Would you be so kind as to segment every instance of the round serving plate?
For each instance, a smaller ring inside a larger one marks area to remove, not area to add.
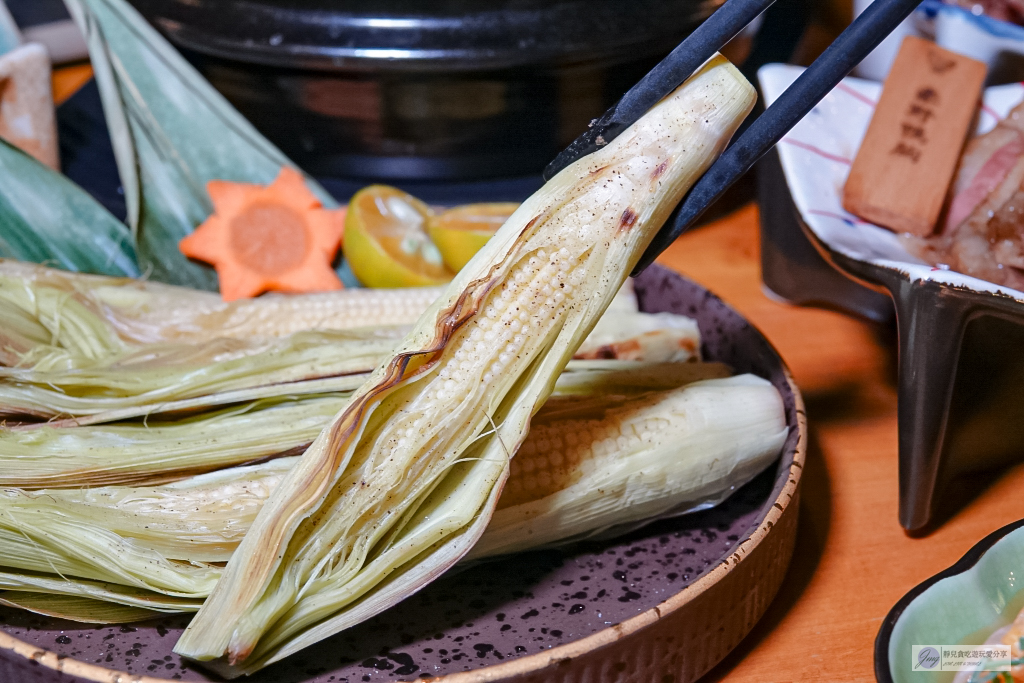
[[[637,278],[636,288],[643,311],[669,311],[695,317],[703,334],[705,359],[727,362],[739,373],[750,372],[770,380],[782,394],[790,432],[779,461],[716,508],[651,524],[625,537],[563,549],[524,553],[452,572],[389,611],[251,676],[253,683],[323,683],[433,680],[448,683],[480,683],[496,681],[653,681],[687,683],[702,676],[736,646],[760,618],[779,589],[791,557],[796,533],[799,484],[806,451],[806,427],[802,398],[780,356],[754,327],[706,289],[656,265]],[[9,609],[0,611],[0,681],[43,683],[142,683],[220,680],[172,653],[173,645],[188,622],[188,616],[114,627],[73,624]]]

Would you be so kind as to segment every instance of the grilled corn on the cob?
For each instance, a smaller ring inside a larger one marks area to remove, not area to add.
[[[625,527],[672,512],[681,513],[720,502],[729,493],[750,480],[777,457],[788,434],[781,399],[772,385],[761,378],[743,376],[697,382],[677,391],[640,398],[607,411],[580,410],[576,416],[564,413],[549,421],[539,414],[528,438],[511,462],[511,474],[487,530],[468,557],[474,558],[514,552]]]
[[[0,318],[4,321],[0,336],[0,364],[16,365],[19,357],[1,355],[7,346],[24,353],[35,343],[55,343],[52,330],[60,327],[45,325],[56,317],[33,321],[48,311],[34,301],[46,296],[92,314],[91,325],[102,324],[105,336],[113,334],[126,344],[199,343],[221,338],[245,339],[281,337],[304,331],[412,325],[442,292],[442,288],[371,289],[357,288],[313,294],[270,295],[226,303],[213,293],[154,282],[74,273],[0,258]],[[636,298],[628,281],[608,309],[629,314],[638,310]],[[14,330],[19,317],[29,328],[21,335],[8,340],[2,329]],[[74,337],[67,339],[71,349],[83,343]],[[7,316],[5,304],[12,309]]]
[[[67,272],[9,260],[0,260],[0,298],[7,289],[31,288],[61,293],[65,301],[72,300],[99,316],[124,342],[139,344],[171,342],[201,342],[223,337],[243,339],[254,337],[277,337],[308,330],[349,329],[373,326],[411,325],[442,292],[440,288],[416,288],[397,290],[379,290],[356,288],[324,293],[296,295],[272,295],[226,303],[215,293],[148,281],[124,279]]]
[[[179,654],[207,662],[227,676],[250,672],[377,613],[425,585],[460,559],[482,535],[508,472],[508,461],[527,432],[529,419],[550,392],[556,378],[595,323],[654,234],[686,190],[710,164],[753,105],[753,89],[724,58],[716,57],[606,147],[568,167],[520,207],[428,310],[391,359],[383,363],[306,452],[264,506],[214,590],[175,647]]]
[[[58,272],[36,266],[26,269],[39,277],[0,276],[0,366],[0,396],[0,415],[22,420],[91,416],[88,422],[107,421],[113,417],[95,417],[108,412],[120,419],[151,414],[186,398],[369,371],[392,350],[406,328],[382,325],[374,328],[304,330],[282,337],[233,338],[230,328],[223,337],[193,341],[141,343],[123,341],[99,312],[94,290],[83,286],[98,278]],[[587,339],[577,354],[581,357],[628,358],[655,361],[695,358],[700,336],[693,321],[677,315],[637,313],[631,290],[617,296],[617,311],[599,324],[594,340]],[[109,285],[99,290],[134,294],[134,287]],[[248,305],[249,309],[270,313],[284,305]],[[418,311],[420,289],[410,293]],[[333,321],[321,319],[320,325],[331,325]],[[334,320],[342,327],[348,318]],[[294,386],[281,388],[290,394]],[[344,304],[347,299],[331,294]]]
[[[323,383],[296,383],[283,388],[289,395],[212,410],[174,420],[169,414],[156,415],[145,421],[128,421],[89,425],[80,417],[74,426],[50,423],[25,425],[0,430],[0,485],[33,489],[125,484],[153,484],[281,455],[301,453],[347,402],[352,391],[338,391],[329,394],[313,393]],[[677,387],[697,380],[728,376],[728,368],[718,363],[661,363],[602,361],[573,361],[559,378],[547,412],[556,409],[561,395],[574,397],[571,403],[577,406],[581,396],[599,398],[609,394],[631,394]],[[359,377],[348,389],[354,389],[363,381]],[[301,390],[302,384],[315,385],[308,391]],[[171,402],[170,406],[182,406],[184,402]],[[104,413],[92,416],[102,420]]]
[[[0,417],[48,419],[94,415],[116,411],[120,418],[158,413],[169,402],[257,387],[279,386],[281,395],[295,393],[294,382],[366,373],[392,350],[404,328],[387,327],[337,331],[301,332],[279,339],[243,341],[225,338],[194,345],[152,345],[96,360],[78,359],[71,368],[67,367],[67,355],[62,348],[48,354],[35,347],[33,367],[0,367]],[[679,315],[636,313],[603,320],[574,356],[581,359],[596,358],[663,362],[699,359],[700,336],[695,321]]]
[[[645,394],[639,400],[610,395],[576,396],[545,406],[536,417],[537,423],[517,455],[497,511],[471,555],[473,559],[565,541],[716,502],[749,479],[777,456],[786,432],[780,397],[767,381],[748,376],[700,381],[671,391]],[[162,567],[183,568],[182,581],[191,579],[195,564],[228,560],[273,489],[299,458],[292,457],[195,477],[168,485],[145,487],[113,486],[85,489],[56,489],[30,493],[13,489],[0,490],[0,558],[16,558],[0,561],[0,588],[0,600],[33,610],[86,621],[105,622],[144,618],[142,610],[196,611],[210,582],[195,585],[193,593],[182,596],[179,586],[145,578],[154,556]],[[107,556],[85,551],[97,537],[102,548],[118,548],[114,564],[124,567],[122,575],[111,574]],[[27,544],[12,541],[10,521],[27,520]],[[136,611],[96,610],[97,601],[122,605]],[[30,595],[57,595],[62,601],[33,600]],[[216,579],[221,569],[207,565],[206,573]],[[40,571],[51,562],[54,566],[48,576]],[[83,542],[67,543],[69,537],[80,537]]]

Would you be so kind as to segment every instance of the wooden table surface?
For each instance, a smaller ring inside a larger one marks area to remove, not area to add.
[[[734,652],[701,682],[873,681],[873,642],[881,622],[894,603],[913,586],[954,563],[975,543],[990,532],[1024,516],[1024,464],[1006,472],[983,486],[975,486],[941,526],[924,537],[910,538],[898,524],[896,351],[894,331],[829,311],[791,306],[766,297],[760,279],[757,208],[751,204],[723,219],[683,236],[658,261],[684,274],[715,292],[758,327],[787,361],[806,400],[811,445],[802,483],[798,537],[792,564],[781,591],[762,620]]]
[[[775,682],[824,680],[836,682],[873,680],[873,644],[879,625],[891,606],[911,587],[953,563],[987,533],[1024,516],[1024,465],[1014,468],[971,497],[936,530],[922,539],[908,537],[897,522],[896,353],[894,331],[827,311],[792,306],[772,300],[763,293],[760,279],[757,208],[751,205],[682,237],[658,261],[710,288],[758,327],[783,355],[805,397],[810,427],[810,448],[802,486],[798,537],[793,562],[783,587],[763,619],[734,652],[701,682]],[[57,70],[54,80],[55,101],[63,101],[92,76],[88,64]]]

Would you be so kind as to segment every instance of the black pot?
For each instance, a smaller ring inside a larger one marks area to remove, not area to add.
[[[304,168],[316,175],[395,179],[451,179],[536,173],[715,8],[722,0],[345,0],[132,0],[133,4],[170,38],[217,88],[272,141]]]

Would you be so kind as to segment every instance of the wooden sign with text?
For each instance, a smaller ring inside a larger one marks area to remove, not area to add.
[[[843,204],[846,210],[869,221],[896,231],[926,236],[934,231],[968,133],[973,122],[986,73],[986,66],[980,62],[949,51],[921,38],[906,37],[883,87],[882,94],[844,187]]]

